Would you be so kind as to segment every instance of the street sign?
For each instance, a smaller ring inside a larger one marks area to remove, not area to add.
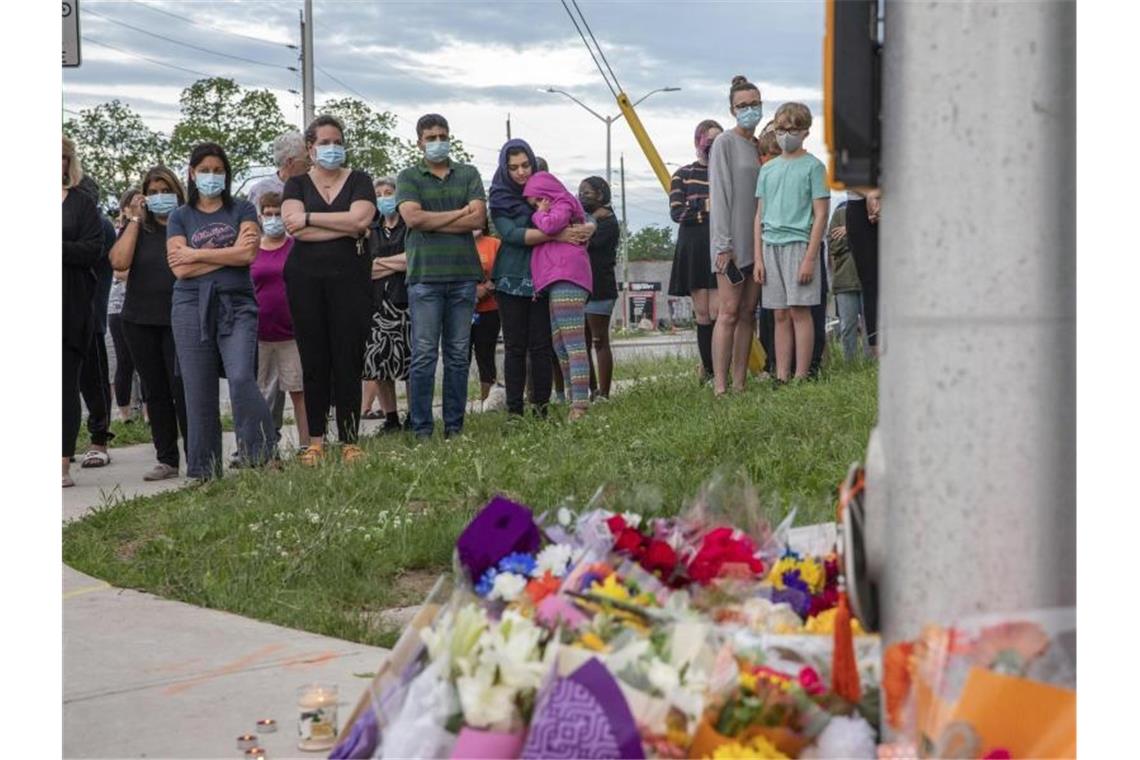
[[[78,67],[81,61],[80,52],[79,11],[79,0],[62,0],[62,67]]]

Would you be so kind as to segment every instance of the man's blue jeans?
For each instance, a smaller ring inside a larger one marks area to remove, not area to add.
[[[443,347],[443,416],[445,434],[457,433],[462,429],[467,397],[470,333],[475,304],[476,282],[419,283],[408,286],[412,346],[409,380],[411,397],[409,405],[411,430],[418,436],[429,436],[433,431],[432,413],[435,372],[441,339]]]

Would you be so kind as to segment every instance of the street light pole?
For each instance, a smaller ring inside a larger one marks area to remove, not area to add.
[[[612,125],[623,117],[620,112],[615,116],[603,116],[569,93],[560,89],[549,87],[547,88],[539,88],[539,92],[555,93],[563,95],[572,100],[606,125],[606,183],[612,186]],[[650,91],[633,103],[634,107],[652,95],[659,92],[672,92],[681,91],[680,87],[664,87]]]

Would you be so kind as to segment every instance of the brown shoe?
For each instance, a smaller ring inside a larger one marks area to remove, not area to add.
[[[342,462],[346,464],[351,464],[366,458],[366,454],[358,445],[352,444],[347,444],[342,447]]]
[[[585,417],[588,411],[588,407],[584,406],[574,405],[570,410],[568,416],[568,422],[574,422]]]
[[[310,445],[303,450],[297,457],[298,462],[303,466],[310,467],[316,467],[324,457],[324,451],[322,446],[314,445]]]

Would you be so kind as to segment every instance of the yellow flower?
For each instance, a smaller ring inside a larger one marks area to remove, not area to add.
[[[612,573],[601,583],[596,582],[590,587],[590,592],[597,595],[622,602],[627,602],[630,598],[629,591],[619,583],[616,573]]]
[[[756,692],[757,682],[757,674],[750,672],[744,671],[740,673],[739,680],[741,687],[754,693]]]
[[[805,624],[804,629],[804,633],[817,634],[831,634],[834,632],[835,620],[837,613],[837,608],[833,608],[822,612],[808,619]],[[857,636],[865,635],[865,631],[861,626],[858,619],[853,616],[851,620],[852,633]]]
[[[604,641],[596,634],[588,630],[580,636],[579,643],[584,647],[596,651],[607,651],[608,648]]]
[[[808,585],[811,593],[815,594],[820,593],[823,589],[825,581],[825,572],[823,567],[814,558],[808,557],[799,563],[800,576]]]
[[[771,742],[761,736],[756,736],[746,744],[737,742],[733,742],[722,745],[715,750],[712,756],[713,760],[733,760],[738,759],[755,760],[787,760],[788,756],[779,751]]]

